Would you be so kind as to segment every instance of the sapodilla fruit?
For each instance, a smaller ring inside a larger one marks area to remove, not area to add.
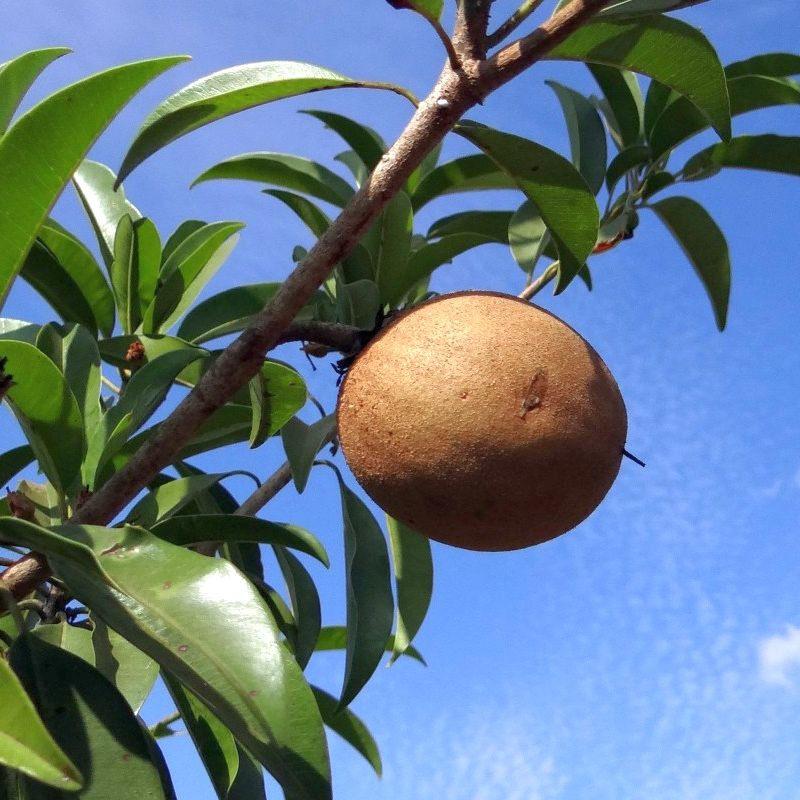
[[[389,514],[425,536],[459,547],[484,551],[512,550],[538,544],[567,532],[589,516],[608,492],[619,470],[627,429],[626,408],[615,380],[597,353],[577,332],[554,315],[515,297],[491,292],[464,292],[435,298],[399,316],[377,334],[358,357],[345,377],[337,407],[339,440],[348,465],[367,494]]]

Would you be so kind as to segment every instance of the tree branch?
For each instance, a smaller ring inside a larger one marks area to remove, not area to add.
[[[321,344],[343,353],[348,353],[352,351],[358,342],[358,336],[362,329],[353,326],[336,323],[314,321],[292,322],[278,338],[277,344],[295,341],[303,341]]]
[[[86,501],[71,520],[76,523],[106,525],[143,489],[151,478],[174,460],[198,428],[260,369],[265,355],[275,345],[301,309],[334,268],[348,253],[426,155],[436,146],[468,110],[494,90],[533,64],[611,0],[575,0],[529,36],[499,52],[488,61],[469,61],[469,75],[446,64],[430,95],[421,102],[402,134],[374,169],[370,176],[283,284],[269,304],[254,319],[248,328],[224,351],[190,393],[178,405],[124,467]],[[483,58],[490,0],[460,0],[454,45],[472,58]],[[20,598],[51,574],[43,555],[29,554],[0,575],[6,587]]]

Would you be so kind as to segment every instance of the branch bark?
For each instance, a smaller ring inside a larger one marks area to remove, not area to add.
[[[339,262],[345,257],[424,157],[436,146],[472,106],[533,64],[611,0],[575,0],[529,36],[495,54],[489,61],[483,61],[490,0],[461,0],[453,41],[463,69],[455,70],[447,62],[431,93],[421,102],[402,134],[387,152],[367,180],[248,328],[225,350],[191,392],[180,403],[136,454],[74,514],[73,523],[107,525],[143,489],[149,480],[176,457],[202,423],[229,400],[260,368],[266,353],[278,343],[298,312]],[[30,553],[0,576],[6,587],[20,598],[51,574],[44,557]]]

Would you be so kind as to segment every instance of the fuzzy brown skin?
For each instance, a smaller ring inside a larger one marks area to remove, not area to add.
[[[466,292],[441,297],[419,306],[385,328],[360,355],[344,381],[337,408],[340,442],[349,467],[372,499],[393,516],[432,539],[472,550],[514,550],[543,542],[571,530],[592,513],[609,490],[619,470],[627,429],[625,406],[615,380],[593,348],[569,326],[550,313],[511,296],[487,292]]]

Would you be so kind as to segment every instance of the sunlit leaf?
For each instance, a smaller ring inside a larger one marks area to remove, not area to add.
[[[472,123],[461,122],[455,130],[478,146],[501,167],[536,206],[557,246],[560,262],[556,292],[563,291],[583,265],[595,245],[599,223],[599,213],[593,196],[584,179],[568,161],[558,154],[530,140]]]
[[[553,80],[545,81],[554,91],[560,103],[566,122],[570,144],[571,160],[586,181],[593,193],[597,194],[602,186],[605,175],[607,159],[607,151],[606,136],[602,121],[593,104],[581,94]]]
[[[621,0],[621,2],[612,3],[601,10],[599,16],[622,19],[668,12],[681,6],[680,0]],[[709,0],[694,0],[695,5]]]
[[[387,520],[397,591],[396,630],[392,660],[395,660],[406,651],[422,625],[429,608],[433,586],[433,566],[429,539],[419,534],[387,515]]]
[[[16,120],[0,140],[0,241],[4,242],[0,255],[0,297],[4,297],[35,239],[38,229],[81,160],[96,139],[127,102],[147,83],[183,59],[172,57],[138,62],[109,69],[66,87],[47,97]]]
[[[0,657],[0,764],[10,767],[49,785],[74,791],[82,786],[83,780],[80,772],[55,742],[37,713],[35,706],[6,660]]]
[[[33,451],[30,446],[26,444],[17,447],[7,451],[0,456],[0,486],[6,486],[17,474],[34,460],[35,456]]]
[[[376,249],[373,257],[376,283],[379,289],[381,304],[395,305],[401,300],[409,285],[406,273],[411,244],[413,217],[410,201],[406,194],[400,190],[389,202],[381,214],[378,226]]]
[[[64,55],[71,52],[69,48],[55,47],[29,51],[1,64],[0,65],[0,134],[4,133],[20,103],[30,87],[42,71],[55,60]]]
[[[508,227],[513,211],[465,211],[446,216],[431,224],[427,234],[428,239],[442,238],[454,234],[479,234],[497,243],[508,244]]]
[[[51,483],[61,491],[67,492],[77,480],[85,447],[82,415],[74,395],[61,372],[50,359],[35,347],[23,342],[7,340],[1,342],[0,355],[7,358],[6,372],[13,375],[14,384],[5,396],[36,455],[40,467]]]
[[[602,64],[588,63],[588,68],[602,90],[615,124],[612,128],[612,135],[620,149],[633,146],[639,143],[643,132],[644,102],[638,80],[635,74],[630,71]]]
[[[159,772],[152,761],[148,744],[134,714],[123,697],[105,677],[81,657],[31,634],[17,638],[9,652],[9,663],[33,698],[50,733],[80,770],[86,780],[79,796],[88,800],[106,800],[111,797],[127,800],[139,800],[143,797],[166,800]],[[38,786],[32,785],[27,796],[38,797]],[[44,792],[43,797],[53,796]]]
[[[338,734],[363,756],[373,768],[379,777],[382,773],[382,764],[377,744],[364,723],[349,708],[340,708],[337,700],[319,687],[311,686],[325,725]]]
[[[696,271],[711,301],[718,328],[723,331],[726,323],[731,280],[729,252],[723,233],[705,209],[694,200],[684,197],[671,197],[648,206],[655,212],[670,231]]]
[[[219,162],[204,172],[193,182],[192,186],[206,181],[218,179],[236,179],[276,185],[291,190],[307,194],[340,207],[347,203],[354,191],[350,184],[322,165],[308,159],[286,154],[261,152],[241,155]]]
[[[800,137],[766,134],[760,135],[736,137],[729,142],[717,144],[705,149],[691,157],[684,166],[682,172],[688,180],[702,175],[708,171],[722,167],[730,167],[768,171],[792,175],[800,175]]]
[[[726,66],[725,71],[729,79],[746,75],[761,75],[773,77],[785,77],[800,74],[800,54],[776,52],[760,54],[740,61],[734,62]]]
[[[329,559],[324,547],[310,532],[301,527],[284,523],[271,522],[258,518],[244,515],[224,514],[204,514],[202,515],[178,515],[162,520],[152,527],[152,533],[165,540],[176,545],[185,546],[205,541],[236,542],[255,542],[293,548],[312,556],[328,568]]]
[[[371,171],[381,158],[387,148],[384,142],[376,131],[343,115],[328,111],[316,110],[305,110],[301,112],[309,115],[319,120],[328,128],[332,130],[341,137],[358,157],[366,169]]]
[[[306,486],[312,465],[317,455],[326,442],[330,441],[335,429],[336,422],[335,415],[331,414],[310,425],[308,425],[295,417],[288,421],[281,430],[282,441],[292,473],[294,484],[298,493],[302,493]]]
[[[274,101],[310,92],[346,86],[357,86],[358,82],[339,73],[310,64],[288,61],[266,61],[231,67],[200,78],[167,98],[147,117],[132,143],[120,169],[118,181],[122,181],[133,169],[148,157],[171,142],[209,123],[238,112]]]
[[[544,58],[576,60],[623,68],[647,75],[684,96],[697,106],[722,138],[727,140],[731,134],[729,106],[725,76],[716,52],[703,34],[695,28],[675,18],[658,15],[652,15],[628,21],[616,21],[597,19],[579,28]]]

